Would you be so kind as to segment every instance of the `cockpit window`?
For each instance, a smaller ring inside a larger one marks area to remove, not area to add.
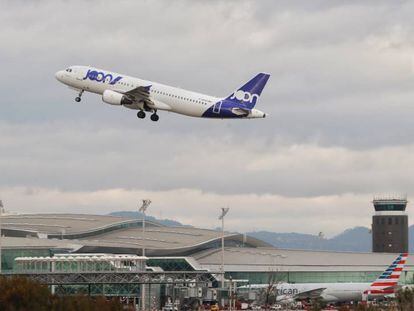
[[[68,72],[72,72],[72,69],[68,68],[64,71]]]

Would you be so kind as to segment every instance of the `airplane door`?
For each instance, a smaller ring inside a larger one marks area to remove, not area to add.
[[[222,101],[219,101],[221,102],[217,102],[214,106],[213,109],[213,113],[219,114],[221,109],[222,103]]]

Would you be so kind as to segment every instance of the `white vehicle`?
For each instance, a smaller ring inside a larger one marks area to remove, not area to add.
[[[209,118],[217,118],[221,119],[228,118],[265,118],[267,114],[254,108],[270,76],[269,74],[259,73],[247,83],[226,97],[221,98],[210,96],[128,76],[87,66],[71,66],[64,70],[58,71],[55,75],[57,80],[78,91],[79,95],[74,100],[80,102],[84,91],[90,92],[102,95],[103,102],[132,109],[139,110],[137,114],[138,118],[145,118],[147,112],[152,112],[151,121],[158,121],[159,117],[157,113],[158,110],[173,112],[187,116]]]
[[[398,286],[399,279],[406,262],[408,256],[407,252],[399,255],[387,269],[372,283],[298,283],[294,284],[288,283],[283,283],[275,284],[272,290],[276,291],[276,300],[278,302],[321,298],[324,301],[329,303],[336,302],[359,301],[366,300],[369,298],[379,298],[388,297],[394,295]],[[246,285],[238,288],[249,289],[262,289],[269,288],[269,284],[254,284],[252,285]]]

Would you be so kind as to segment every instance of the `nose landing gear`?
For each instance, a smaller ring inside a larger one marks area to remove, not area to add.
[[[81,101],[81,97],[84,91],[85,90],[81,90],[78,95],[75,99],[76,102],[80,102]]]

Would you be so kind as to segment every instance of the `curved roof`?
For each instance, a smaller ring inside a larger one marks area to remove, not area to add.
[[[56,239],[70,240],[74,244],[81,245],[78,252],[140,253],[144,247],[147,254],[159,256],[180,255],[188,255],[198,251],[219,247],[221,242],[221,232],[218,231],[188,227],[170,227],[154,222],[146,221],[145,234],[142,229],[142,220],[122,217],[97,215],[65,214],[26,214],[22,215],[7,215],[2,218],[2,232],[8,236],[28,236]],[[257,247],[270,246],[267,243],[238,233],[231,233],[225,232],[225,245],[230,246],[239,246]]]

